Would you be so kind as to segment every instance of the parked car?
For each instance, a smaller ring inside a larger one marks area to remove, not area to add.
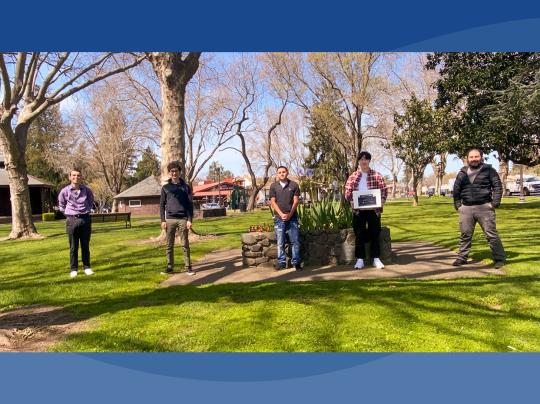
[[[270,206],[270,200],[261,200],[257,202],[256,207],[260,208],[264,206]]]
[[[531,194],[540,194],[540,177],[532,176],[524,179],[523,191],[525,196],[529,196]],[[513,185],[509,186],[509,195],[515,195],[513,194],[519,195],[520,193],[521,182],[518,178]]]
[[[201,208],[204,209],[217,209],[222,207],[217,203],[213,203],[213,202],[211,203],[206,203],[201,205]]]

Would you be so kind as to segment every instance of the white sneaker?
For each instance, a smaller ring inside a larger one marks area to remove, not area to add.
[[[360,269],[364,268],[364,260],[360,258],[358,258],[356,263],[354,267],[354,269]]]
[[[70,276],[71,278],[75,278],[78,274],[78,271],[74,270],[70,272]]]
[[[94,273],[94,271],[90,268],[85,268],[84,271],[85,274],[88,275],[93,275]]]
[[[374,258],[373,261],[373,265],[378,269],[382,269],[384,268],[384,264],[382,262],[379,258]]]

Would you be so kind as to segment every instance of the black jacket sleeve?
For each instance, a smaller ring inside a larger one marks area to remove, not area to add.
[[[186,185],[186,186],[188,193],[188,205],[186,210],[187,214],[185,215],[187,216],[187,220],[191,222],[193,218],[193,195],[191,187],[188,185]]]
[[[458,174],[454,183],[453,192],[454,206],[456,210],[460,207],[462,203],[461,199],[462,183],[464,177],[463,172],[460,171]]]
[[[163,186],[161,190],[160,205],[160,214],[161,222],[165,222],[165,210],[167,198],[167,195],[165,190]]]
[[[499,207],[501,203],[501,200],[503,191],[502,187],[502,183],[499,176],[497,172],[494,168],[490,168],[490,179],[492,187],[492,206],[495,208]]]

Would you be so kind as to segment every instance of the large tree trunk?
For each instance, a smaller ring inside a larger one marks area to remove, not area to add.
[[[413,196],[413,206],[418,206],[419,202],[418,193],[418,185],[420,181],[420,179],[413,171],[412,176]]]
[[[161,141],[161,180],[163,184],[169,178],[167,166],[171,161],[179,161],[182,175],[185,176],[185,94],[187,82],[183,85],[179,85],[175,83],[176,85],[169,86],[161,85],[162,103],[162,118]]]
[[[422,181],[423,176],[417,173],[416,169],[412,169],[411,172],[412,176],[413,196],[413,206],[418,206],[418,186]]]
[[[5,168],[8,174],[12,215],[12,230],[7,239],[32,238],[40,238],[36,228],[33,222],[28,183],[27,169],[25,159],[25,154],[28,125],[21,125],[17,127],[17,140],[21,139],[21,144],[12,144],[6,139],[15,139],[14,135],[8,136],[2,132],[1,138],[5,161]],[[6,130],[5,128],[1,128],[0,130]]]
[[[186,180],[185,137],[185,94],[188,83],[198,69],[200,53],[192,52],[183,60],[182,53],[174,52],[155,52],[147,54],[159,81],[162,101],[161,134],[161,184],[165,183],[169,177],[167,166],[171,161],[179,161],[181,174]],[[163,229],[156,240],[161,241],[166,238],[166,233]]]
[[[149,59],[158,78],[160,85],[162,104],[161,149],[161,180],[163,184],[168,178],[167,165],[172,161],[178,161],[182,170],[181,175],[185,177],[186,162],[185,157],[185,94],[188,83],[198,69],[200,53],[195,52],[189,53],[185,60],[182,59],[182,53],[171,52],[149,53]]]

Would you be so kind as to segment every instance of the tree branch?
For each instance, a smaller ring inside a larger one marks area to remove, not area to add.
[[[4,94],[3,105],[5,110],[8,111],[10,110],[11,102],[11,87],[9,77],[5,63],[4,54],[0,52],[0,72],[2,76],[3,87],[4,89]]]

